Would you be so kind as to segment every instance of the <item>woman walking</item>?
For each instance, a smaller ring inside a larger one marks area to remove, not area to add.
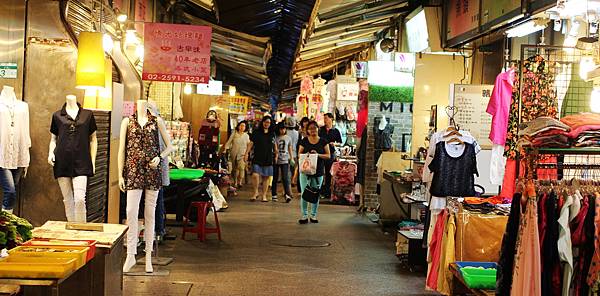
[[[234,186],[239,189],[245,182],[245,176],[246,164],[245,157],[247,148],[250,141],[249,135],[246,133],[247,125],[247,121],[241,121],[237,125],[233,134],[229,138],[225,146],[225,152],[229,151],[229,161],[231,165],[230,170],[233,178]]]
[[[318,132],[319,128],[316,121],[311,121],[306,125],[307,136],[300,141],[299,154],[317,154],[318,158],[317,163],[316,173],[310,176],[300,172],[299,179],[301,190],[301,195],[309,184],[313,188],[320,188],[323,182],[325,161],[331,159],[329,146],[326,140],[319,137]],[[301,218],[299,221],[300,224],[306,224],[309,222],[308,207],[308,202],[301,198]],[[310,216],[310,223],[318,223],[317,214],[319,199],[318,201],[312,205]]]
[[[262,202],[268,202],[267,193],[269,184],[268,179],[273,176],[273,164],[277,162],[278,154],[278,150],[275,144],[275,137],[271,127],[272,120],[270,116],[264,116],[260,124],[259,128],[255,130],[250,138],[244,158],[246,162],[248,158],[248,152],[254,148],[253,166],[254,194],[250,201],[256,201],[259,195],[259,186],[262,180]]]
[[[292,199],[290,181],[290,165],[294,165],[294,160],[292,157],[293,153],[292,148],[292,140],[287,134],[287,129],[283,123],[277,124],[277,136],[276,141],[278,152],[278,156],[276,164],[274,166],[273,180],[271,185],[272,195],[272,202],[278,202],[277,189],[277,184],[281,173],[281,178],[284,188],[286,202],[289,203]]]

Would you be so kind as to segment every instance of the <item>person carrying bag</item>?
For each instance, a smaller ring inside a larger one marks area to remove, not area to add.
[[[328,142],[318,136],[318,124],[314,121],[310,121],[307,125],[307,134],[309,135],[300,141],[299,154],[299,164],[300,176],[299,178],[301,190],[301,217],[298,222],[301,224],[306,224],[310,221],[312,223],[318,223],[317,214],[319,199],[319,194],[323,181],[325,161],[331,158]],[[308,204],[311,203],[311,212],[309,218],[308,211]]]

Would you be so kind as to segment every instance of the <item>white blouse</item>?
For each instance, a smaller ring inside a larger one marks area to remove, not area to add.
[[[10,94],[5,91],[0,94],[0,168],[9,169],[15,169],[19,167],[28,167],[30,162],[29,148],[31,147],[31,142],[29,130],[29,112],[27,103],[16,99],[14,93]]]

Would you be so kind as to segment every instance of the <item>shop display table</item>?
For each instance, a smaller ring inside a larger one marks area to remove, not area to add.
[[[60,279],[10,279],[4,278],[0,280],[0,285],[17,285],[22,286],[24,295],[46,295],[59,296],[72,295],[76,296],[87,295],[99,296],[104,295],[122,295],[123,285],[122,262],[124,255],[124,237],[128,226],[115,224],[97,224],[103,226],[103,231],[83,231],[66,229],[66,222],[54,221],[48,221],[43,226],[36,228],[32,231],[34,238],[66,240],[97,240],[95,257],[80,269]]]
[[[452,282],[452,291],[451,295],[466,295],[487,296],[491,296],[495,295],[495,290],[490,290],[472,289],[468,288],[466,284],[458,267],[455,263],[451,263],[449,267],[453,275],[454,279]]]
[[[422,247],[423,241],[423,230],[418,231],[404,230],[398,230],[397,240],[396,244],[397,250],[396,255],[409,271],[413,272],[415,270],[427,267],[426,255],[426,249]]]

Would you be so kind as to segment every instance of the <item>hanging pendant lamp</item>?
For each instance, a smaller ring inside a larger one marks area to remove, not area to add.
[[[76,88],[103,88],[105,85],[105,63],[103,47],[103,34],[98,32],[82,32],[79,34],[78,55],[76,73]]]

